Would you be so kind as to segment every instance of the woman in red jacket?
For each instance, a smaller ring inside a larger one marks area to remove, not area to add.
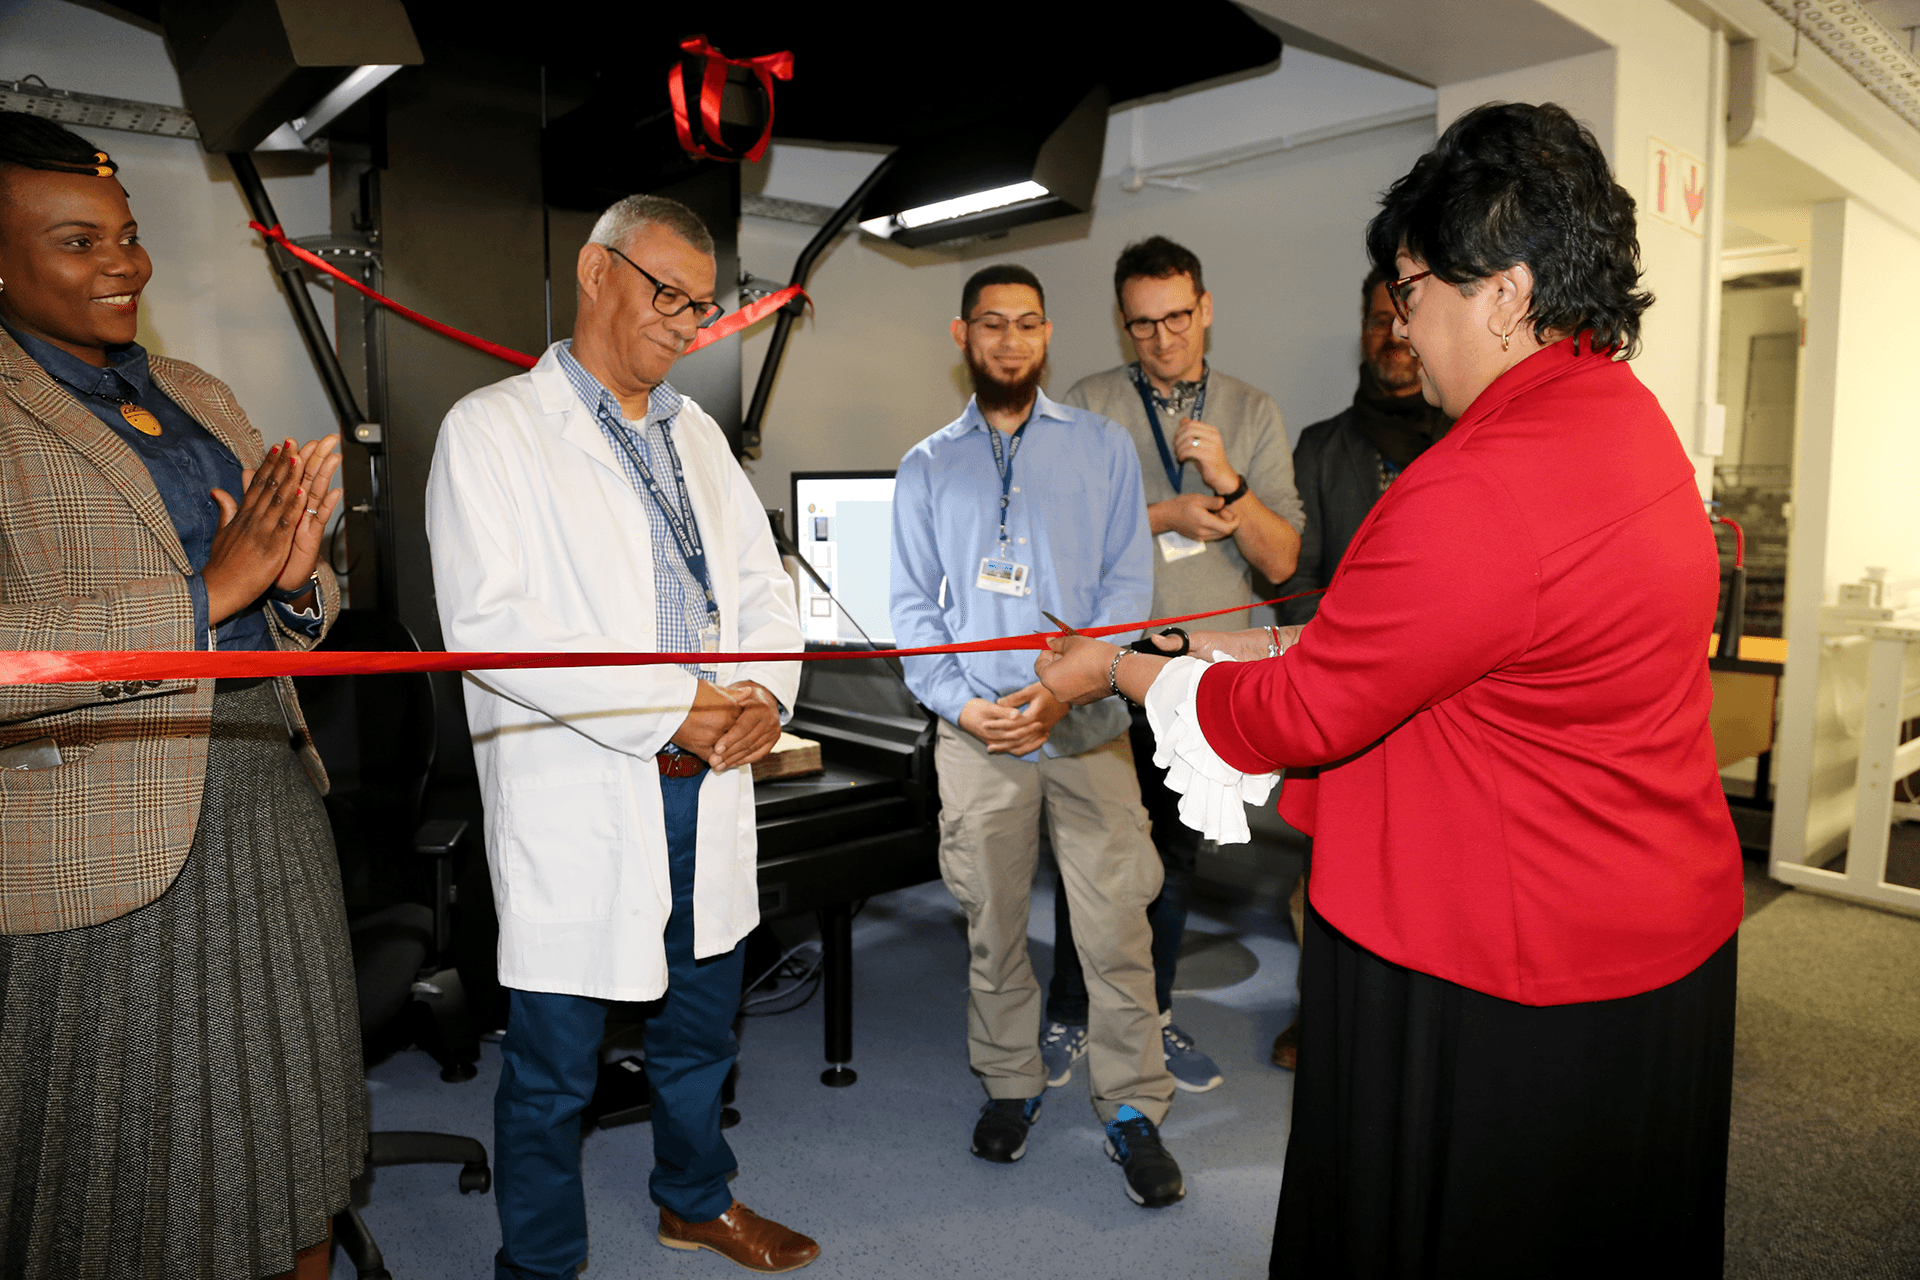
[[[1613,181],[1592,135],[1557,106],[1493,105],[1465,114],[1387,195],[1367,234],[1370,256],[1389,272],[1401,329],[1420,356],[1426,398],[1460,420],[1387,493],[1358,532],[1313,621],[1298,630],[1194,634],[1193,652],[1238,662],[1133,655],[1084,638],[1062,641],[1037,667],[1054,694],[1078,703],[1116,692],[1147,704],[1161,748],[1187,783],[1182,814],[1235,816],[1250,779],[1288,769],[1280,811],[1314,840],[1294,1116],[1274,1246],[1275,1276],[1719,1276],[1731,1078],[1736,932],[1743,908],[1738,849],[1714,764],[1706,655],[1718,590],[1717,558],[1690,462],[1660,406],[1627,367],[1644,309],[1631,197]]]

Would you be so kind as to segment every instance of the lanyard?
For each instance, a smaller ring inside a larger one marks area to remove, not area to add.
[[[1000,430],[989,423],[986,428],[1001,483],[1001,493],[999,501],[999,545],[1003,556],[1008,542],[1007,515],[1010,503],[1011,480],[1014,457],[1022,440],[1024,431],[1032,420],[1031,411],[1028,417],[1014,432],[1003,448]]]
[[[714,597],[703,548],[689,498],[682,465],[668,431],[663,428],[662,436],[679,492],[679,510],[676,514],[642,455],[630,440],[630,432],[624,421],[612,423],[613,433],[635,466],[673,535],[675,543],[689,571],[705,592],[706,609],[710,620],[717,621],[718,610]],[[608,413],[603,404],[601,413]]]
[[[1141,401],[1168,480],[1175,493],[1181,493],[1184,477],[1182,464],[1177,464],[1161,427],[1150,384],[1143,370],[1133,380]],[[1208,386],[1208,380],[1204,374],[1189,417],[1198,420],[1202,419]]]

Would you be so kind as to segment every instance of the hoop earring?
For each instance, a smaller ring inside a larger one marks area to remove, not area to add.
[[[1502,339],[1502,349],[1504,353],[1509,350],[1510,337],[1515,330],[1511,328],[1501,335]]]

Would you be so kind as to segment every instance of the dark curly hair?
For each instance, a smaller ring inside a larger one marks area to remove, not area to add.
[[[1587,333],[1593,351],[1638,352],[1641,317],[1654,298],[1638,286],[1642,276],[1633,198],[1615,182],[1593,134],[1559,105],[1510,103],[1482,105],[1458,118],[1411,171],[1388,190],[1366,232],[1369,257],[1389,277],[1395,276],[1395,254],[1403,248],[1444,282],[1465,287],[1518,263],[1526,263],[1535,279],[1529,318],[1536,336]]]
[[[1164,279],[1179,274],[1187,274],[1191,279],[1196,297],[1205,292],[1201,262],[1197,256],[1185,247],[1163,236],[1157,235],[1125,246],[1117,260],[1114,271],[1114,286],[1116,298],[1120,297],[1124,284],[1134,278]]]

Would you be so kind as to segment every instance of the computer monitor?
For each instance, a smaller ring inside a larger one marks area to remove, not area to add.
[[[831,597],[803,571],[799,582],[801,623],[808,644],[891,646],[893,635],[888,609],[891,554],[891,511],[895,471],[864,470],[792,472],[792,506],[796,547],[832,589]]]

